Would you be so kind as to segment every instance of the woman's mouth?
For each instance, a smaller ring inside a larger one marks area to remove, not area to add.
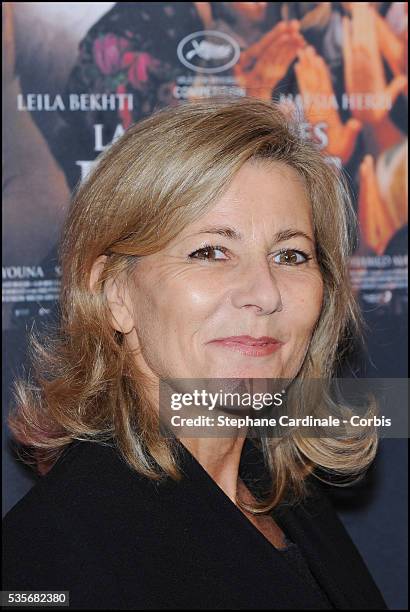
[[[233,336],[231,337],[218,338],[209,342],[209,344],[215,344],[233,351],[249,356],[260,357],[272,354],[282,346],[282,342],[272,337],[265,336],[257,338],[249,336]]]

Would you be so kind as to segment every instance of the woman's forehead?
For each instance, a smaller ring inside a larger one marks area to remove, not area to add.
[[[295,169],[283,164],[270,164],[262,165],[247,164],[236,174],[228,188],[218,200],[203,214],[185,228],[184,234],[196,232],[201,233],[218,233],[232,239],[241,239],[250,227],[278,228],[278,226],[298,225],[307,228],[311,227],[311,205],[304,186],[303,179],[299,181],[299,176]]]

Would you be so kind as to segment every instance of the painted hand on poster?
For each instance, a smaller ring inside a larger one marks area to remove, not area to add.
[[[408,45],[408,35],[407,14],[408,6],[406,2],[402,3],[405,16],[405,24],[400,34],[396,34],[384,18],[377,12],[375,12],[377,37],[380,50],[383,57],[388,64],[392,72],[396,76],[408,74],[408,55],[407,51]],[[407,84],[404,92],[408,95],[408,88]]]
[[[317,54],[311,45],[299,51],[298,56],[299,60],[295,65],[295,70],[299,91],[302,97],[305,116],[308,121],[313,125],[325,123],[328,139],[328,143],[325,149],[328,155],[338,157],[344,165],[351,157],[355,146],[357,137],[363,125],[357,119],[351,118],[344,124],[341,120],[329,70],[323,58]]]
[[[407,78],[402,74],[395,75],[391,81],[387,83],[378,41],[377,20],[375,10],[366,2],[353,2],[351,6],[351,19],[343,17],[343,51],[345,86],[349,99],[349,107],[353,116],[364,123],[377,124],[386,119],[391,108],[399,95],[407,89]],[[396,58],[393,63],[396,67],[400,66]]]
[[[374,158],[370,155],[366,155],[361,163],[359,171],[359,185],[358,216],[362,241],[362,245],[366,246],[372,250],[378,255],[382,254],[389,240],[395,232],[394,224],[388,209],[382,199],[376,178]]]
[[[396,76],[403,74],[407,75],[408,69],[407,61],[408,27],[407,19],[408,15],[408,5],[405,1],[400,3],[393,3],[397,6],[399,4],[403,14],[399,16],[402,23],[400,29],[400,33],[394,32],[392,28],[384,17],[376,10],[372,6],[368,7],[373,11],[375,18],[375,22],[378,44],[381,54],[388,64],[393,74]],[[347,3],[342,3],[345,10],[351,14],[354,4],[364,4],[360,3],[345,2]]]
[[[369,3],[349,3],[348,9],[351,13],[351,19],[343,17],[343,47],[345,84],[351,114],[363,123],[367,150],[373,154],[365,156],[359,168],[359,190],[358,211],[362,242],[361,251],[370,250],[378,255],[383,254],[392,237],[407,223],[407,205],[404,197],[395,197],[396,185],[400,185],[399,190],[404,195],[406,182],[406,176],[400,170],[402,163],[391,162],[400,158],[395,151],[403,149],[403,134],[390,118],[390,112],[399,95],[407,92],[406,64],[403,56],[406,27],[402,32],[402,42],[385,20]],[[393,75],[389,83],[383,63],[384,57]],[[383,184],[389,182],[390,188],[382,192],[378,175],[379,173]],[[394,174],[393,180],[386,179]],[[381,172],[375,171],[380,167]]]
[[[399,145],[385,152],[377,161],[369,154],[364,157],[359,169],[359,186],[358,215],[362,242],[361,251],[370,250],[379,255],[383,254],[392,237],[408,223],[407,193],[406,187],[407,169],[407,142],[405,141]],[[382,185],[380,180],[379,176],[382,176]]]
[[[249,95],[268,100],[272,100],[272,92],[281,79],[285,76],[292,62],[296,59],[298,51],[307,44],[300,32],[298,21],[294,20],[289,22],[281,22],[276,25],[257,42],[241,52],[240,58],[234,69],[234,74],[239,85],[243,87]]]

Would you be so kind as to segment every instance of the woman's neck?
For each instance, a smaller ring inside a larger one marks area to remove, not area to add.
[[[235,438],[185,438],[180,440],[184,445],[227,496],[236,504],[240,460],[245,439],[244,437],[237,437]]]

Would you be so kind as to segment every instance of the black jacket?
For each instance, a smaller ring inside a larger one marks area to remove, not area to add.
[[[184,477],[178,484],[170,479],[160,485],[139,475],[130,469],[114,447],[92,442],[76,442],[69,446],[50,472],[9,511],[3,522],[4,545],[3,590],[69,590],[71,609],[223,609],[227,610],[276,609],[317,609],[317,600],[279,551],[272,546],[216,484],[191,454],[180,445]],[[309,499],[298,505],[282,505],[272,514],[288,537],[298,545],[314,576],[335,609],[386,609],[386,604],[329,500],[319,486],[311,483]],[[241,473],[247,478],[261,468],[261,455],[247,439],[241,461]]]

